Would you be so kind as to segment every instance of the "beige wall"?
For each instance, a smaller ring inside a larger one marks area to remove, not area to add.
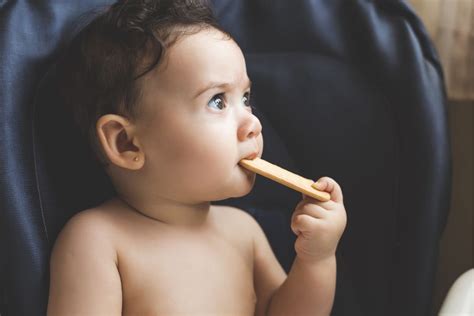
[[[450,102],[448,112],[450,128],[451,148],[453,163],[452,194],[452,198],[449,217],[441,242],[434,294],[434,310],[438,312],[447,292],[457,277],[473,266],[473,195],[474,191],[473,184],[473,141],[474,101],[466,102]]]
[[[440,245],[440,250],[434,292],[434,310],[437,314],[449,289],[457,278],[466,271],[474,266],[473,261],[473,197],[474,193],[473,182],[473,141],[474,101],[474,0],[409,0],[423,21],[439,53],[445,76],[450,100],[448,110],[452,157],[453,161],[452,198],[448,220]]]
[[[429,33],[437,48],[443,66],[450,99],[457,100],[474,100],[474,0],[410,0],[410,2],[421,17]]]

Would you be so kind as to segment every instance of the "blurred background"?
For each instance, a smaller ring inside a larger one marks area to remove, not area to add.
[[[441,241],[434,297],[434,310],[438,311],[444,298],[454,281],[463,273],[473,267],[473,198],[474,194],[473,183],[473,132],[474,110],[474,0],[408,0],[423,21],[438,51],[445,74],[449,100],[448,111],[451,137],[453,165],[453,176],[452,199],[448,221]]]

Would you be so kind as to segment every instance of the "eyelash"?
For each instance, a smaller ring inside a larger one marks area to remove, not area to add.
[[[225,93],[220,93],[213,96],[208,103],[208,104],[210,103],[217,97],[221,98],[221,99],[225,104]],[[257,108],[253,106],[252,105],[250,102],[250,92],[247,92],[243,95],[247,97],[247,99],[248,107],[249,107],[253,110],[255,110]]]

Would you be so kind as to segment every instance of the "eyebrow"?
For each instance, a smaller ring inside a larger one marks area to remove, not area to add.
[[[209,82],[205,87],[201,89],[195,94],[194,99],[196,98],[208,90],[216,88],[221,88],[228,87],[232,86],[232,84],[227,82]],[[251,88],[252,84],[251,80],[249,78],[248,81],[247,85],[245,89],[247,89]]]

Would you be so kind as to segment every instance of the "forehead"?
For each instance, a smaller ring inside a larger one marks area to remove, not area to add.
[[[246,69],[245,60],[241,50],[236,43],[217,30],[209,28],[190,35],[185,35],[178,41],[168,49],[163,57],[163,61],[157,69],[153,79],[161,88],[173,90],[177,88],[181,91],[194,91],[209,82],[229,82],[236,83],[246,80]]]

